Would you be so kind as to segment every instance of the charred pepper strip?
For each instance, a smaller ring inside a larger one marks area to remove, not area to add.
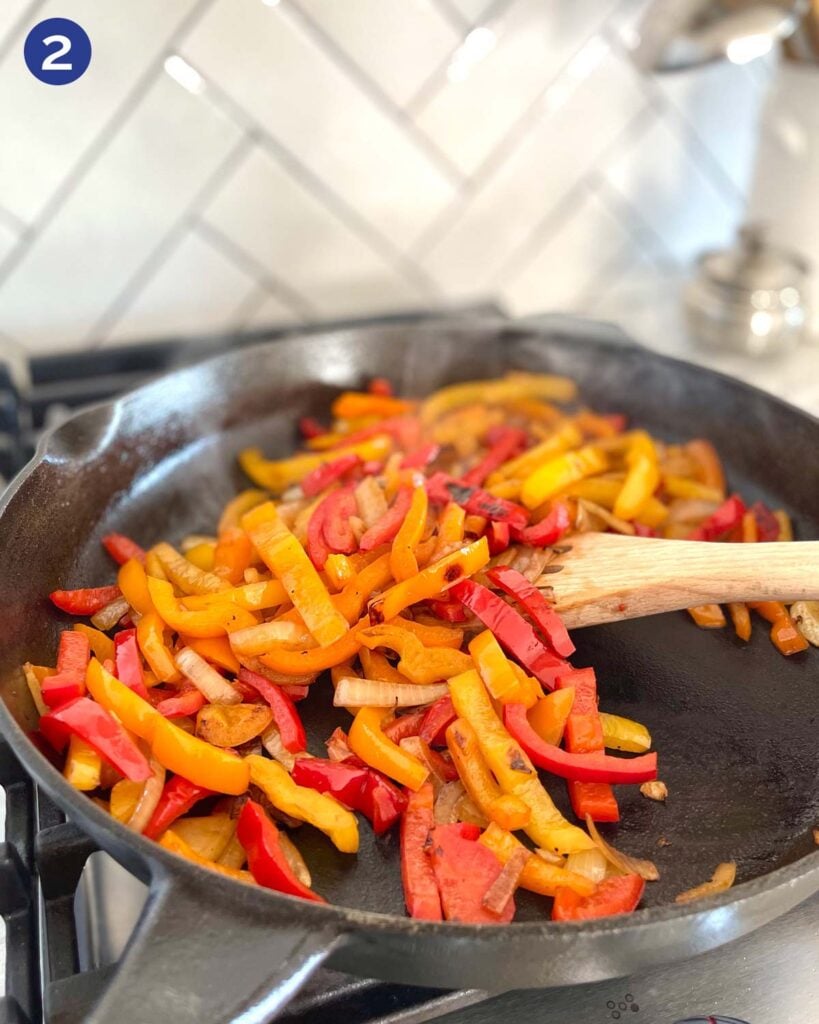
[[[494,521],[507,522],[512,529],[523,529],[528,523],[528,512],[519,505],[494,495],[480,488],[467,486],[442,473],[436,473],[427,480],[427,490],[431,501],[436,504],[444,504],[451,500],[461,506],[468,515],[477,515]]]
[[[538,547],[546,547],[556,543],[570,528],[571,521],[568,509],[563,502],[556,502],[547,515],[536,524],[520,529],[513,529],[512,534],[514,539],[520,543]]]

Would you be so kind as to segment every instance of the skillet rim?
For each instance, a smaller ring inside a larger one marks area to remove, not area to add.
[[[0,699],[0,731],[24,768],[66,812],[83,826],[99,846],[143,880],[174,882],[175,874],[213,896],[218,889],[221,905],[236,907],[236,917],[247,910],[238,895],[262,897],[261,911],[299,907],[303,923],[328,926],[339,936],[358,928],[396,935],[491,941],[513,927],[516,937],[539,934],[601,936],[648,929],[685,919],[705,919],[720,908],[745,904],[759,896],[787,890],[803,880],[819,892],[819,848],[796,860],[699,902],[642,908],[629,914],[578,922],[532,921],[512,922],[503,926],[421,921],[407,917],[333,904],[317,904],[260,887],[250,887],[173,854],[141,834],[130,831],[72,787],[26,735]],[[749,383],[721,371],[637,346],[614,325],[580,317],[557,316],[533,324],[505,320],[457,321],[344,328],[297,337],[300,344],[318,347],[352,336],[398,333],[405,339],[408,334],[441,331],[471,335],[504,333],[549,342],[549,328],[555,334],[570,324],[578,334],[571,340],[579,346],[636,353],[661,364],[719,380],[723,387],[737,390],[819,428],[819,417]],[[41,436],[32,460],[11,480],[0,498],[0,524],[16,494],[47,459],[53,442],[66,430],[106,409],[109,423],[116,424],[125,406],[146,396],[153,389],[166,387],[169,381],[205,367],[231,366],[294,337],[262,341],[168,371],[116,398],[87,406]],[[601,336],[601,330],[614,327],[618,337]]]

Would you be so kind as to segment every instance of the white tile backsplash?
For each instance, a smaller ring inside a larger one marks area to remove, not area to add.
[[[0,331],[32,352],[331,318],[492,297],[519,310],[580,307],[656,267],[686,266],[703,248],[726,241],[743,216],[761,103],[779,74],[775,57],[739,69],[721,64],[682,76],[648,79],[635,72],[627,53],[648,0],[176,0],[43,0],[0,0]],[[20,54],[28,25],[52,14],[73,18],[88,31],[94,52],[89,72],[68,87],[47,87],[29,74]],[[162,69],[174,53],[177,82]]]

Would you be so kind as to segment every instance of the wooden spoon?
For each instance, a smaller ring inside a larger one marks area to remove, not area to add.
[[[545,568],[536,585],[555,599],[555,608],[570,629],[688,608],[703,604],[751,601],[819,600],[819,541],[790,543],[711,543],[656,539],[590,532],[572,536],[556,548],[559,553]]]

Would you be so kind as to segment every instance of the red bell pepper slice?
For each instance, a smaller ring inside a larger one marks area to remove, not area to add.
[[[301,482],[302,491],[306,497],[313,497],[317,495],[332,483],[338,480],[361,463],[360,456],[354,453],[350,453],[340,456],[334,460],[322,464],[306,474]]]
[[[444,621],[458,623],[466,621],[467,617],[460,602],[444,600],[430,600],[428,603],[431,613]]]
[[[85,677],[90,655],[90,645],[87,635],[71,630],[63,630],[60,635],[57,662],[57,673],[46,678],[41,685],[42,698],[50,708],[55,708],[79,697],[84,696],[86,692]]]
[[[237,838],[247,853],[249,869],[257,882],[262,886],[311,901],[322,903],[326,902],[323,898],[299,881],[292,869],[281,847],[279,831],[258,803],[248,799],[242,808],[237,823]]]
[[[770,542],[775,541],[779,538],[780,529],[779,522],[771,510],[763,503],[763,502],[759,501],[752,506],[750,510],[753,514],[757,524],[758,542]]]
[[[567,662],[549,651],[526,620],[500,597],[481,585],[469,579],[459,581],[448,592],[473,612],[495,636],[501,645],[548,689],[552,689],[558,675],[569,667]]]
[[[690,534],[689,539],[703,541],[715,541],[720,539],[737,527],[741,525],[742,518],[746,511],[746,507],[739,495],[732,495],[701,524]]]
[[[575,693],[572,708],[564,730],[564,743],[569,753],[601,756],[605,750],[601,722],[598,714],[596,681],[594,669],[589,668],[580,670],[570,670],[557,679],[556,688],[574,687]],[[567,786],[574,813],[583,821],[588,813],[594,821],[619,821],[619,810],[611,785],[605,782],[592,782],[574,779],[568,781]]]
[[[131,739],[125,729],[103,707],[87,697],[79,697],[41,717],[40,730],[54,746],[53,739],[64,743],[69,734],[75,734],[89,745],[122,775],[132,781],[144,781],[150,777],[152,772],[148,761]]]
[[[527,436],[525,432],[517,427],[500,427],[491,440],[491,446],[482,460],[461,478],[464,485],[477,487],[481,486],[489,475],[496,470],[505,462],[520,452],[526,445]]]
[[[296,703],[306,698],[309,693],[309,685],[284,685],[280,687],[284,693],[285,693]]]
[[[516,600],[533,620],[555,653],[566,658],[572,655],[576,649],[562,620],[539,590],[535,587],[517,570],[509,566],[496,566],[489,571],[487,575],[502,591]]]
[[[131,559],[135,559],[144,565],[145,559],[145,552],[143,548],[127,536],[117,533],[112,533],[102,537],[102,543],[109,555],[121,566]]]
[[[79,616],[90,616],[95,614],[107,605],[121,596],[121,591],[117,585],[73,590],[56,590],[49,595],[54,605],[66,613]]]
[[[324,513],[322,526],[324,539],[330,550],[335,553],[350,554],[356,550],[357,546],[356,538],[349,521],[351,517],[357,515],[357,504],[352,488],[346,488],[330,493],[324,503]]]
[[[491,520],[508,523],[512,530],[525,528],[530,514],[523,507],[505,499],[499,498],[482,489],[466,486],[445,473],[435,473],[426,482],[429,499],[433,504],[446,504],[451,500],[463,507],[468,514],[478,515]]]
[[[304,727],[293,701],[277,684],[271,682],[264,677],[242,667],[239,674],[239,680],[253,687],[268,704],[273,712],[275,723],[281,735],[282,742],[285,748],[292,753],[298,753],[306,750],[307,745]]]
[[[433,703],[423,714],[423,718],[416,734],[428,744],[446,745],[444,734],[449,725],[456,720],[457,716],[450,696],[446,695]]]
[[[399,490],[392,505],[379,521],[367,530],[360,539],[359,547],[362,552],[366,552],[393,541],[409,510],[412,498],[412,489],[404,487]]]
[[[320,572],[324,569],[327,559],[331,552],[324,536],[325,511],[329,496],[323,499],[313,512],[308,523],[306,541],[306,551],[314,567]]]
[[[657,778],[657,754],[653,752],[631,758],[619,758],[601,752],[585,753],[571,753],[541,739],[528,722],[526,705],[519,703],[509,703],[504,706],[504,723],[508,731],[537,766],[551,773],[567,779],[590,783],[640,783]]]
[[[559,888],[553,902],[552,913],[552,921],[572,921],[593,919],[632,912],[637,908],[645,888],[645,881],[637,873],[623,876],[613,876],[602,880],[591,895],[584,897],[565,887]]]
[[[148,701],[148,692],[144,682],[144,675],[141,657],[137,642],[136,629],[129,629],[118,632],[114,637],[115,645],[115,673],[120,682],[127,686],[144,699]]]
[[[418,919],[438,921],[443,919],[440,896],[432,864],[426,852],[434,822],[434,797],[432,784],[428,781],[417,791],[408,793],[408,804],[401,821],[400,845],[401,857],[401,872],[405,903],[409,916]]]
[[[638,522],[631,523],[634,527],[636,535],[642,537],[656,538],[660,535],[657,530],[653,528]]]
[[[207,703],[205,696],[196,687],[159,701],[155,706],[157,711],[168,719],[193,716]]]
[[[144,833],[148,838],[156,839],[172,825],[175,820],[190,811],[196,803],[208,797],[215,795],[214,791],[193,783],[179,775],[175,775],[165,785],[158,804]]]
[[[384,833],[398,821],[406,809],[408,801],[406,793],[379,772],[370,768],[362,796],[361,810],[370,820],[377,835]]]
[[[391,382],[387,379],[383,377],[375,377],[368,383],[368,393],[385,397],[393,397],[394,391]]]
[[[546,547],[554,544],[569,530],[571,523],[568,508],[561,502],[557,502],[545,517],[536,524],[520,529],[512,529],[513,538],[521,543],[537,547]]]
[[[487,533],[487,537],[489,546],[490,554],[494,556],[501,553],[507,549],[510,543],[511,535],[509,524],[504,522],[491,521]]]
[[[422,468],[434,461],[438,456],[441,450],[441,446],[433,442],[429,442],[421,446],[406,454],[400,464],[400,469],[405,469]]]
[[[426,714],[424,710],[400,715],[387,725],[383,727],[384,734],[397,745],[403,739],[412,736],[417,736]]]
[[[298,424],[298,428],[301,435],[304,439],[311,439],[323,435],[327,430],[313,417],[304,416],[299,419]]]
[[[466,838],[460,825],[437,825],[432,830],[429,854],[440,896],[443,913],[446,920],[463,923],[486,924],[509,923],[515,914],[515,901],[511,896],[500,915],[489,911],[483,904],[483,897],[502,871],[502,866],[492,852],[481,844]]]
[[[297,759],[291,773],[293,779],[298,785],[316,790],[322,793],[329,793],[350,809],[361,810],[362,794],[368,780],[369,774],[368,769],[354,764],[311,757]]]

